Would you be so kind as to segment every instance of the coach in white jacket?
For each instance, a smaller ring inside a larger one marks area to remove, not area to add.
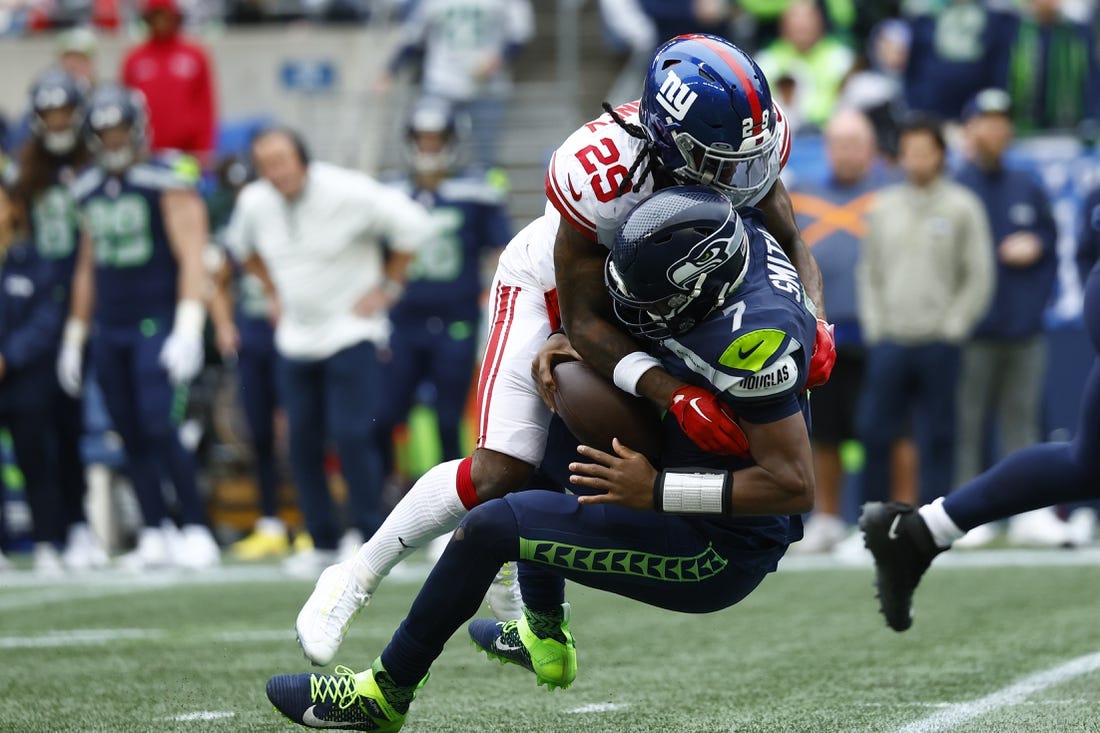
[[[315,549],[294,560],[292,569],[309,574],[333,562],[341,531],[327,486],[323,457],[328,439],[336,445],[349,495],[349,527],[369,538],[381,523],[381,462],[373,432],[381,385],[376,349],[388,336],[387,310],[402,294],[406,268],[417,248],[432,232],[429,212],[408,197],[359,172],[311,160],[296,133],[280,127],[261,132],[252,142],[252,155],[260,179],[242,189],[227,234],[229,245],[245,267],[263,282],[275,314],[280,392],[289,420],[291,464],[298,497]]]

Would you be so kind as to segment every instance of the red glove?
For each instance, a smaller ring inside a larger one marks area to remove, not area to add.
[[[669,410],[676,418],[683,432],[699,447],[706,452],[721,455],[734,455],[746,458],[750,456],[747,437],[736,422],[734,413],[714,395],[700,388],[688,385],[674,391]]]
[[[812,389],[826,383],[830,378],[836,359],[836,350],[834,336],[834,326],[822,320],[817,321],[816,337],[806,382],[806,389]]]

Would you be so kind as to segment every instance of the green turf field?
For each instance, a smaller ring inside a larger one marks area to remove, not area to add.
[[[466,642],[464,630],[452,639],[411,712],[405,731],[416,733],[452,731],[582,732],[691,732],[964,731],[1100,731],[1100,626],[1097,622],[1100,552],[974,553],[951,556],[966,563],[935,568],[919,592],[917,625],[904,635],[891,632],[882,623],[872,600],[870,568],[790,563],[735,609],[700,617],[672,614],[571,585],[580,676],[571,690],[549,693],[518,667],[489,662]],[[232,566],[211,575],[149,578],[108,574],[66,585],[40,583],[23,572],[0,577],[0,731],[298,731],[273,711],[263,693],[270,674],[308,670],[294,642],[291,623],[311,584],[282,578],[276,566]],[[414,564],[407,576],[392,577],[355,624],[338,661],[362,668],[380,651],[411,600],[426,566]],[[1011,557],[1026,564],[1005,565]]]

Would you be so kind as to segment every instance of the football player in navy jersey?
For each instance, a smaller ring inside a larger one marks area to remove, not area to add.
[[[618,231],[605,269],[617,317],[634,336],[650,340],[653,352],[671,373],[710,392],[738,415],[746,440],[737,455],[705,454],[670,415],[664,421],[663,471],[616,440],[614,456],[584,446],[579,450],[590,463],[569,463],[571,485],[582,497],[551,491],[524,491],[478,505],[464,518],[394,637],[369,670],[356,674],[344,667],[333,674],[278,675],[267,683],[268,698],[289,718],[305,726],[395,731],[403,725],[411,701],[446,641],[475,610],[502,562],[524,560],[522,617],[513,621],[475,620],[468,629],[476,645],[494,657],[525,667],[551,688],[570,686],[578,668],[563,591],[565,578],[671,610],[700,614],[726,608],[742,600],[772,571],[790,543],[802,537],[799,514],[812,508],[814,487],[806,385],[817,328],[802,283],[782,249],[763,228],[760,212],[744,209],[744,220],[724,194],[699,186],[665,188],[635,206]]]
[[[195,188],[200,172],[195,159],[170,153],[150,157],[146,148],[146,113],[141,95],[124,87],[110,84],[96,89],[89,104],[85,138],[96,162],[71,186],[82,220],[82,239],[77,257],[69,319],[64,330],[58,364],[59,380],[71,395],[80,392],[83,346],[91,327],[91,357],[113,424],[123,440],[128,459],[127,468],[145,520],[135,551],[126,561],[139,569],[173,562],[186,567],[205,567],[218,563],[220,554],[207,525],[197,486],[194,459],[181,443],[176,427],[186,400],[186,387],[203,366],[204,284],[203,251],[209,236],[205,208]],[[167,509],[161,491],[162,470],[171,480],[179,505],[182,530],[178,541],[167,521]]]
[[[52,271],[50,289],[61,304],[62,312],[67,313],[79,233],[76,208],[68,188],[75,176],[88,162],[88,152],[80,135],[85,113],[85,90],[81,82],[60,69],[49,69],[37,79],[30,92],[31,136],[21,151],[15,189],[19,199],[29,202],[31,236],[39,256]],[[67,567],[77,570],[104,565],[108,558],[86,522],[83,505],[86,488],[80,445],[83,429],[83,405],[79,397],[69,396],[56,382],[53,397],[38,402],[44,412],[43,421],[51,427],[56,444],[61,500],[56,508],[62,529],[67,529],[67,542],[63,558]]]
[[[423,246],[409,269],[405,293],[389,314],[394,329],[390,341],[392,357],[386,368],[387,385],[378,431],[388,469],[393,469],[392,429],[406,418],[420,383],[431,382],[435,392],[435,409],[444,461],[457,459],[465,455],[459,441],[460,424],[475,369],[484,257],[503,249],[513,234],[505,205],[505,192],[491,183],[486,169],[460,170],[468,122],[444,99],[426,97],[416,102],[409,115],[406,137],[412,176],[395,184],[430,211],[439,233]]]

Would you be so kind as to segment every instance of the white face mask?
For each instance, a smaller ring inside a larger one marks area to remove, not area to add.
[[[445,173],[450,169],[454,162],[454,155],[450,153],[446,148],[438,153],[426,153],[414,150],[412,157],[413,167],[416,172],[422,174],[434,174]]]
[[[125,147],[115,150],[104,150],[98,154],[98,161],[103,168],[110,172],[119,172],[130,166],[133,162],[135,157],[133,151],[130,147]]]
[[[42,141],[46,150],[52,154],[57,155],[63,155],[69,153],[75,148],[77,141],[77,136],[75,130],[71,129],[56,132],[48,131],[42,135]]]

